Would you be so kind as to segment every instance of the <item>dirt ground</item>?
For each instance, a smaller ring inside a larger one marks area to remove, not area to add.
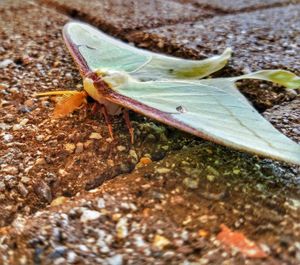
[[[200,0],[156,1],[104,1],[92,0],[89,5],[76,0],[68,1],[47,0],[35,1],[6,1],[0,2],[0,243],[0,264],[105,264],[110,265],[133,264],[170,264],[193,265],[216,264],[300,264],[300,167],[238,152],[189,135],[132,112],[130,116],[135,130],[135,143],[131,144],[122,116],[115,118],[113,124],[115,139],[111,139],[102,117],[82,108],[68,117],[57,120],[50,119],[54,104],[51,98],[38,99],[33,96],[34,92],[50,91],[56,89],[82,89],[81,78],[63,42],[61,32],[63,25],[73,19],[84,20],[115,36],[141,47],[187,58],[203,58],[222,51],[228,45],[235,48],[235,57],[225,69],[217,74],[227,76],[262,68],[284,68],[299,74],[300,50],[300,1],[265,1],[264,6],[258,1],[239,0],[237,4]],[[300,96],[297,90],[286,91],[269,83],[247,81],[239,84],[239,88],[274,126],[296,142],[300,143]],[[223,224],[233,231],[241,232],[264,253],[264,257],[251,257],[219,239]]]

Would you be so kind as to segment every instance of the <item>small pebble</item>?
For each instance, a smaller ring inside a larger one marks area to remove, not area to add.
[[[61,196],[56,198],[51,202],[51,206],[57,206],[65,203],[68,199],[67,197]]]
[[[161,150],[154,152],[152,155],[152,159],[153,161],[157,161],[161,160],[166,156],[166,152],[162,150]]]
[[[107,263],[110,265],[122,265],[123,263],[123,259],[122,255],[118,254],[109,258],[107,258]]]
[[[26,197],[27,196],[29,192],[22,182],[19,182],[18,187],[17,185],[18,190],[23,197]]]
[[[13,87],[9,89],[9,91],[10,93],[15,94],[19,93],[19,89],[15,87]]]
[[[38,158],[35,163],[35,165],[45,165],[47,163],[45,159],[46,158]]]
[[[42,100],[41,103],[42,106],[46,108],[50,106],[50,102],[47,100]]]
[[[111,167],[113,167],[115,164],[113,160],[112,159],[108,159],[107,161],[107,165]]]
[[[152,160],[148,157],[143,157],[140,159],[140,163],[144,165],[148,165],[148,164],[152,163]]]
[[[234,170],[233,168],[233,173],[236,175],[240,174],[240,169],[236,168]]]
[[[163,250],[164,248],[170,244],[170,241],[166,238],[163,236],[156,234],[153,241],[153,246],[159,250]]]
[[[76,262],[77,258],[77,254],[73,251],[68,251],[67,254],[67,259],[68,263],[72,263],[71,264]]]
[[[12,189],[16,186],[17,182],[16,177],[12,175],[8,175],[4,176],[4,179],[7,187],[11,189]]]
[[[59,257],[54,260],[53,265],[65,265],[66,263],[66,261],[64,257]]]
[[[94,139],[98,140],[102,139],[102,137],[100,133],[94,132],[92,133],[91,133],[89,137],[90,139]]]
[[[22,125],[18,124],[14,124],[16,125],[13,125],[13,131],[15,131],[19,130],[23,128]]]
[[[66,73],[65,76],[67,80],[72,80],[73,78],[71,73]]]
[[[118,221],[121,217],[122,215],[120,213],[116,213],[112,215],[112,220],[114,221]]]
[[[81,216],[80,221],[84,223],[88,221],[90,221],[98,219],[101,215],[101,213],[97,211],[93,210],[84,210]]]
[[[27,257],[24,255],[22,255],[19,259],[19,263],[20,265],[24,265],[28,264]]]
[[[127,238],[128,233],[128,229],[127,218],[123,217],[122,219],[121,217],[116,226],[117,237],[121,239],[125,238],[126,236]]]
[[[84,147],[83,143],[79,142],[76,144],[75,154],[76,153],[82,153],[84,149]]]
[[[27,124],[29,120],[30,119],[25,118],[23,119],[18,123],[22,126],[23,126]]]
[[[84,145],[83,143],[85,149],[88,149],[93,143],[93,141],[89,140],[85,142],[84,141]]]
[[[4,117],[4,121],[10,123],[14,122],[16,119],[16,117],[12,114],[9,113],[5,115],[7,116]]]
[[[293,89],[287,89],[286,92],[289,98],[289,99],[293,99],[297,97],[297,92]]]
[[[89,248],[85,245],[80,244],[79,246],[78,244],[78,248],[80,251],[87,252],[89,251]]]
[[[0,69],[5,68],[9,65],[13,63],[13,60],[9,59],[5,59],[1,61],[0,62]]]
[[[72,153],[74,153],[75,147],[76,149],[75,144],[71,143],[66,143],[65,145],[64,143],[64,148],[67,152]]]
[[[67,171],[63,169],[59,169],[58,173],[62,176],[63,176],[63,177],[68,175],[69,173]]]
[[[183,184],[188,188],[193,189],[197,189],[199,184],[199,179],[192,178],[186,177],[185,179],[184,177]]]
[[[2,168],[2,172],[9,174],[14,175],[19,173],[19,169],[17,167],[13,166],[6,166]]]
[[[10,88],[8,87],[10,86],[4,83],[0,83],[0,89],[4,89],[2,90],[6,89]]]
[[[47,202],[51,202],[52,200],[52,195],[50,187],[47,184],[47,183],[42,180],[41,180],[34,186],[34,190],[38,197],[42,200]]]
[[[6,130],[8,130],[12,127],[11,126],[5,123],[0,123],[0,130],[4,130],[2,131]]]
[[[211,182],[213,182],[214,181],[216,177],[213,175],[210,174],[206,176],[207,180]]]
[[[29,113],[31,110],[26,106],[22,105],[18,108],[19,112],[24,113]]]
[[[108,138],[106,138],[106,142],[108,143],[112,143],[113,141],[114,140],[110,137]]]
[[[4,192],[6,188],[5,183],[2,181],[0,181],[0,192]]]
[[[206,230],[202,229],[201,228],[198,232],[198,236],[201,237],[207,237],[208,236],[208,232]]]
[[[101,208],[105,208],[105,200],[103,198],[99,198],[97,202],[97,204],[98,208],[103,209]]]
[[[164,258],[166,259],[170,259],[174,257],[175,253],[172,251],[166,251],[163,255]]]
[[[145,242],[142,236],[143,235],[134,235],[134,243],[137,247],[142,248],[146,247],[147,244]]]
[[[4,134],[3,137],[4,142],[11,142],[13,140],[13,136],[10,134]]]
[[[221,175],[220,174],[215,168],[211,166],[207,166],[206,170],[209,174],[217,176]]]
[[[132,160],[133,163],[137,163],[138,162],[138,158],[137,154],[135,150],[131,149],[129,152],[129,156]]]
[[[164,174],[169,172],[172,170],[168,168],[157,168],[155,171],[160,174]]]
[[[30,178],[24,176],[21,178],[21,182],[25,184],[29,183],[30,182]]]
[[[36,138],[36,140],[40,142],[44,140],[43,139],[46,137],[43,135],[37,135]]]
[[[31,99],[29,99],[24,102],[24,106],[29,107],[27,108],[32,108],[34,104],[34,101]]]
[[[120,153],[121,152],[126,150],[126,147],[121,145],[119,145],[118,147],[117,145],[117,149]]]

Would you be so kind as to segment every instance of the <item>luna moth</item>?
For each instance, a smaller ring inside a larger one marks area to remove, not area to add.
[[[263,118],[238,90],[235,85],[236,81],[243,79],[257,79],[275,82],[289,88],[300,88],[300,78],[288,71],[282,70],[263,70],[235,77],[223,78],[203,78],[223,68],[231,56],[231,49],[227,48],[222,54],[203,60],[188,60],[155,53],[134,47],[109,36],[97,29],[84,23],[72,22],[65,25],[63,35],[66,45],[75,61],[83,78],[84,91],[57,91],[42,93],[38,96],[53,95],[63,95],[63,99],[56,109],[56,113],[66,115],[82,104],[89,95],[101,106],[107,120],[110,115],[119,115],[122,108],[129,109],[181,130],[228,147],[258,155],[300,165],[300,146],[274,128],[268,121]]]

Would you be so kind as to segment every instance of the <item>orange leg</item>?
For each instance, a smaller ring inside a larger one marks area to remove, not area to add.
[[[113,135],[113,131],[110,117],[105,106],[104,105],[100,105],[100,109],[102,114],[103,114],[105,121],[108,127],[109,133],[111,138],[114,139]]]
[[[100,104],[98,102],[94,102],[91,107],[91,111],[94,116],[99,110],[99,108]]]
[[[83,115],[84,120],[87,116],[88,108],[88,104],[86,100],[85,101],[80,108],[81,110],[81,108],[84,110]]]
[[[129,114],[127,109],[123,109],[123,113],[125,122],[130,134],[131,144],[135,143],[134,142],[134,129],[133,129],[129,118]]]

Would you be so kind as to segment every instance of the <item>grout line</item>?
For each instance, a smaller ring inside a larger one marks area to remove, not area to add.
[[[53,10],[54,10],[67,16],[70,18],[77,19],[90,24],[100,29],[113,36],[116,36],[124,40],[125,35],[140,31],[148,30],[153,29],[157,29],[162,27],[173,26],[184,23],[192,23],[200,20],[201,16],[191,19],[187,18],[179,21],[165,21],[166,23],[149,27],[145,26],[137,27],[133,29],[123,30],[122,33],[113,33],[115,27],[108,22],[94,23],[93,16],[89,20],[88,14],[80,15],[75,15],[71,13],[77,13],[81,12],[75,9],[73,10],[63,7],[65,6],[59,6],[54,3],[47,3],[43,1],[33,0],[28,1],[32,3],[35,2],[35,5]],[[286,7],[294,5],[297,5],[297,3],[275,3],[271,5],[267,6],[263,6],[259,8],[245,8],[240,10],[234,11],[226,11],[220,8],[214,7],[208,5],[196,3],[194,2],[189,4],[197,8],[206,9],[209,11],[215,12],[215,14],[209,14],[204,16],[202,20],[206,20],[211,19],[216,17],[220,17],[248,13],[252,13],[257,11],[261,11],[279,7]]]
[[[231,10],[230,12],[230,9],[227,11],[223,9],[218,7],[214,7],[203,3],[203,4],[195,2],[193,2],[190,4],[197,8],[206,8],[212,11],[218,12],[223,15],[234,15],[246,13],[250,13],[258,11],[270,9],[280,7],[286,7],[294,5],[297,5],[300,4],[295,2],[291,3],[287,3],[289,2],[283,3],[274,3],[270,5],[263,5],[259,7],[246,7],[239,10]]]

